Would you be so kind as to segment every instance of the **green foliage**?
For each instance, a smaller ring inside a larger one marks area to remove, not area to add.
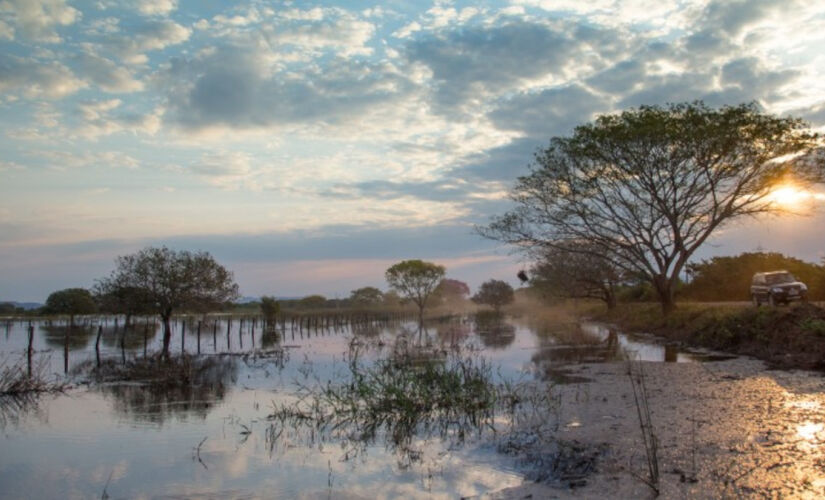
[[[825,337],[825,320],[812,318],[807,318],[801,323],[801,328],[813,334],[821,337]]]
[[[47,314],[63,314],[73,316],[79,314],[91,314],[97,312],[97,306],[91,294],[88,290],[81,288],[70,288],[54,292],[48,296],[43,312]]]
[[[718,256],[689,266],[693,276],[690,283],[684,287],[683,296],[695,300],[713,301],[750,300],[750,287],[753,274],[757,272],[784,270],[791,272],[796,278],[807,284],[809,289],[808,296],[810,300],[825,300],[825,266],[809,263],[799,259],[772,252],[748,252],[735,256]]]
[[[164,247],[157,248],[149,247],[134,254],[118,257],[116,261],[116,268],[109,277],[99,281],[100,290],[133,290],[139,297],[136,301],[147,307],[167,320],[174,310],[184,309],[202,312],[218,308],[238,297],[238,287],[233,278],[232,273],[216,262],[208,252],[175,251]]]
[[[375,306],[380,304],[383,302],[384,296],[382,292],[378,288],[372,287],[363,287],[352,291],[349,299],[352,305],[357,306]]]
[[[0,315],[8,315],[25,313],[25,310],[14,305],[14,304],[8,302],[0,303]]]
[[[610,309],[616,305],[616,290],[622,280],[622,272],[601,254],[598,248],[585,244],[578,243],[559,247],[545,248],[531,269],[529,281],[531,285],[550,295],[562,298],[592,298],[604,301]]]
[[[328,301],[324,296],[315,294],[301,298],[297,303],[296,306],[302,309],[321,309],[327,306]]]
[[[465,301],[470,294],[469,286],[465,283],[458,280],[445,278],[439,283],[434,292],[434,294],[438,301],[451,305],[457,305],[462,302]]]
[[[273,297],[267,296],[262,296],[260,300],[260,305],[261,311],[265,319],[268,324],[274,322],[277,315],[280,311],[280,305],[277,300]]]
[[[474,295],[472,299],[475,303],[492,306],[497,313],[503,306],[512,303],[514,299],[514,292],[512,287],[507,282],[492,279],[487,281],[482,284],[478,292]]]
[[[385,278],[392,289],[396,290],[405,298],[415,303],[419,309],[419,319],[423,321],[423,312],[428,300],[441,280],[445,277],[446,267],[416,259],[402,261],[388,268],[385,274]]]

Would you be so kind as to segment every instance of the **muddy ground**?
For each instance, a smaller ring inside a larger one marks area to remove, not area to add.
[[[658,453],[660,498],[825,498],[825,377],[815,372],[769,370],[761,361],[743,358],[728,361],[705,363],[643,363],[653,427],[659,442]],[[644,446],[626,362],[574,365],[572,372],[591,381],[557,386],[562,401],[560,438],[590,450],[602,449],[593,472],[583,481],[568,481],[554,485],[532,483],[486,495],[483,499],[550,498],[654,498],[656,493],[641,479],[648,477]]]

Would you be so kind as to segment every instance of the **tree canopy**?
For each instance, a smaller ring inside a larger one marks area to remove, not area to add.
[[[611,310],[616,304],[616,287],[620,283],[621,271],[608,260],[599,255],[597,251],[588,251],[585,242],[564,247],[547,247],[531,269],[530,284],[541,291],[557,297],[572,298],[592,298],[604,301]]]
[[[352,305],[357,306],[373,306],[381,304],[384,300],[384,296],[380,289],[368,286],[369,287],[364,287],[351,291],[349,299]]]
[[[47,314],[64,314],[70,316],[70,323],[74,324],[74,316],[80,314],[91,314],[97,312],[97,306],[90,292],[83,288],[68,288],[62,290],[56,291],[50,294],[47,299],[43,311]]]
[[[273,327],[278,313],[280,312],[280,304],[274,297],[266,296],[262,296],[260,299],[260,307],[267,327]]]
[[[491,279],[485,282],[481,285],[478,291],[472,298],[475,303],[492,306],[496,313],[500,312],[501,307],[513,302],[514,298],[514,290],[509,284],[503,281]]]
[[[681,292],[685,297],[696,300],[717,301],[740,300],[749,300],[752,277],[756,272],[783,270],[789,271],[797,278],[806,283],[809,289],[808,296],[811,300],[825,300],[825,266],[814,264],[773,252],[747,252],[736,256],[719,256],[696,263],[689,264],[687,268],[691,277],[690,283],[685,286]]]
[[[402,261],[388,268],[385,274],[385,278],[391,288],[397,291],[405,298],[415,303],[419,310],[419,321],[423,323],[423,313],[428,299],[432,294],[439,283],[445,276],[446,270],[444,266],[416,259]]]
[[[182,309],[203,312],[220,307],[238,297],[238,287],[234,280],[232,273],[216,262],[208,252],[175,251],[165,247],[148,247],[136,253],[118,257],[116,261],[116,267],[109,277],[100,280],[99,286],[103,289],[111,287],[138,290],[143,294],[152,311],[160,316],[164,324],[164,355],[168,355],[169,342],[171,335],[170,319],[173,312]]]
[[[665,107],[647,106],[597,118],[594,122],[577,127],[570,137],[554,137],[547,148],[537,153],[529,175],[519,178],[510,195],[517,207],[478,230],[485,236],[516,245],[522,250],[540,253],[548,247],[564,247],[573,242],[587,242],[586,252],[601,255],[626,273],[643,277],[655,287],[665,313],[674,307],[673,290],[688,259],[717,229],[740,217],[780,211],[781,207],[769,196],[774,186],[790,179],[800,187],[825,179],[825,167],[817,149],[819,137],[808,132],[805,124],[798,119],[777,117],[763,113],[755,103],[712,109],[700,102],[669,105]]]
[[[434,292],[440,301],[446,304],[453,305],[457,305],[467,299],[470,294],[470,289],[468,285],[460,280],[445,278],[439,283]]]

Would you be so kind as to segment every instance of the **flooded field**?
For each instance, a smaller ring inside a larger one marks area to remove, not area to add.
[[[512,388],[525,383],[544,398],[525,409],[546,433],[559,429],[559,409],[548,388],[571,380],[565,367],[578,363],[621,359],[629,349],[634,360],[691,362],[702,357],[658,345],[651,339],[630,337],[593,324],[566,336],[558,329],[515,319],[493,324],[464,316],[435,322],[420,331],[413,322],[376,323],[320,328],[281,328],[264,331],[259,322],[219,319],[176,321],[173,330],[170,372],[159,376],[153,372],[162,343],[160,327],[150,320],[138,319],[128,331],[123,328],[123,318],[98,318],[69,330],[65,322],[0,322],[0,359],[8,365],[25,361],[31,332],[32,365],[48,379],[71,384],[65,392],[0,402],[0,494],[1,498],[201,498],[394,498],[398,497],[451,498],[471,496],[515,486],[536,475],[536,467],[503,438],[521,416],[491,407],[472,417],[447,413],[411,420],[412,431],[399,440],[394,409],[372,425],[370,434],[356,418],[335,420],[343,411],[340,407],[322,423],[310,418],[312,397],[344,394],[323,390],[334,386],[351,394],[357,378],[378,377],[376,367],[392,367],[391,377],[402,367],[416,367],[412,383],[422,377],[421,366],[437,366],[437,376],[478,374],[524,405],[527,398]],[[378,387],[386,380],[375,378]]]

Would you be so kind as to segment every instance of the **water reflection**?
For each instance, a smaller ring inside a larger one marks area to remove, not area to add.
[[[261,345],[263,349],[269,349],[280,346],[282,339],[282,335],[276,328],[271,328],[266,330],[262,333],[261,340]]]
[[[231,357],[214,356],[199,358],[183,356],[166,361],[158,358],[137,361],[122,367],[104,365],[100,370],[101,376],[117,378],[121,380],[100,385],[99,390],[111,401],[115,412],[130,421],[162,424],[173,416],[184,420],[190,417],[205,418],[211,409],[224,398],[237,377],[237,362]]]
[[[43,334],[43,338],[47,345],[56,348],[63,348],[67,347],[71,351],[84,349],[88,346],[89,342],[96,332],[96,329],[90,326],[80,326],[76,325],[72,327],[65,325],[41,325],[40,328]]]
[[[475,315],[474,320],[475,331],[481,340],[485,347],[496,349],[504,349],[511,345],[515,339],[515,326],[505,321],[504,316],[498,313],[489,311],[481,311]]]
[[[142,349],[154,340],[159,330],[159,324],[155,323],[144,323],[146,324],[133,325],[127,329],[114,327],[102,327],[101,342],[104,346],[119,349],[122,347],[128,351],[133,351]]]

